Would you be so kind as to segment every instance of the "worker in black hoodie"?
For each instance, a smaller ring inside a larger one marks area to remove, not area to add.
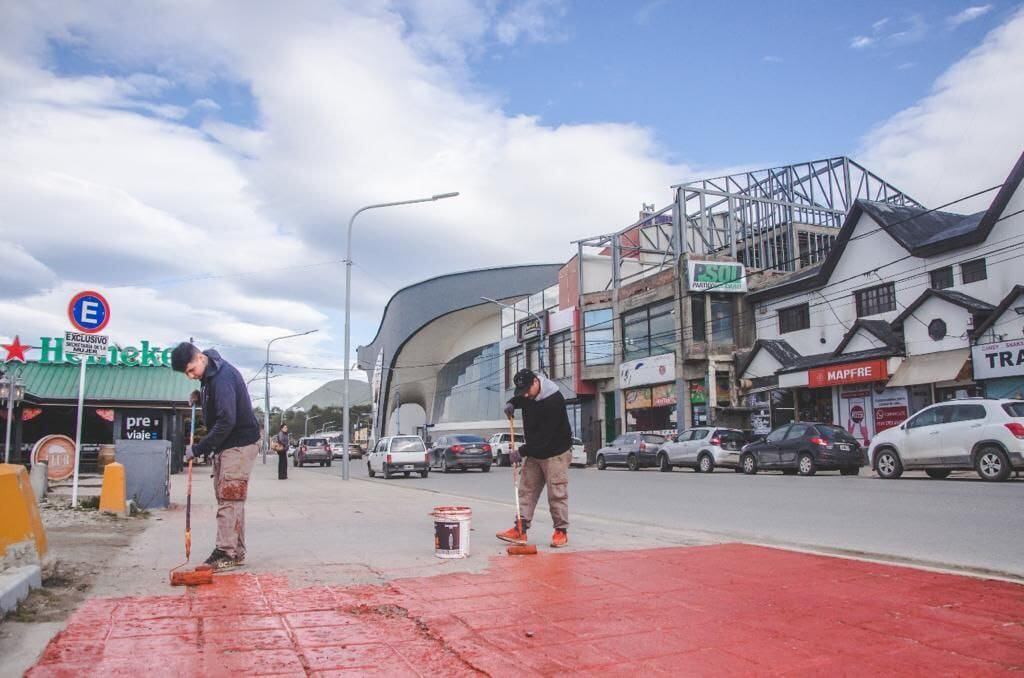
[[[216,547],[205,562],[216,570],[227,570],[242,565],[245,558],[245,504],[250,476],[259,449],[260,431],[245,382],[237,369],[221,357],[216,350],[201,351],[190,342],[182,342],[173,351],[171,357],[172,368],[201,383],[201,390],[198,396],[208,433],[186,451],[186,456],[213,455],[215,497],[218,502]]]
[[[564,398],[554,382],[528,369],[523,369],[516,373],[513,380],[515,388],[514,396],[506,405],[504,414],[511,419],[516,408],[521,409],[525,441],[518,451],[513,450],[511,455],[514,465],[522,458],[521,477],[518,490],[522,517],[522,532],[517,525],[496,535],[499,539],[515,543],[525,543],[534,512],[542,490],[546,487],[549,506],[555,528],[550,545],[557,548],[568,544],[568,471],[571,459],[572,435]]]

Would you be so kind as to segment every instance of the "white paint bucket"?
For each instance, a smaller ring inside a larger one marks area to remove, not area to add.
[[[444,559],[455,559],[468,557],[470,550],[471,508],[462,506],[448,506],[444,507],[436,507],[430,515],[434,518],[435,548],[435,556]]]

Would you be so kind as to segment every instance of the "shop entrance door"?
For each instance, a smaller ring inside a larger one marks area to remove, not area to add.
[[[616,438],[615,423],[616,416],[615,397],[615,392],[607,392],[603,394],[605,430],[604,434],[605,444],[608,444]]]

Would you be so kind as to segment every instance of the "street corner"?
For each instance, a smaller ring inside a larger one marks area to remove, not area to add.
[[[393,675],[525,675],[650,673],[777,675],[826,674],[873,671],[905,675],[944,672],[985,676],[1024,668],[1024,587],[1017,584],[742,544],[627,551],[543,552],[532,558],[492,557],[488,571],[396,580],[384,585],[291,587],[283,575],[219,574],[212,585],[143,598],[95,599],[80,608],[27,675],[58,676],[86,670],[115,675],[142,672],[152,675],[289,674],[306,675],[344,671]]]

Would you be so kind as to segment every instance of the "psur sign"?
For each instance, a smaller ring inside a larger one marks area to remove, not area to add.
[[[882,359],[815,368],[808,370],[808,387],[813,388],[818,388],[846,384],[863,383],[879,381],[887,379],[889,375],[886,360]]]
[[[687,260],[688,287],[689,291],[702,291],[728,293],[743,293],[747,291],[747,281],[744,265],[740,263],[730,262],[720,262]]]
[[[981,345],[972,346],[972,359],[974,376],[976,380],[1024,375],[1024,338]]]

